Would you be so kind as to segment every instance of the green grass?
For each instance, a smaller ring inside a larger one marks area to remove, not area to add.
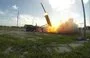
[[[49,48],[53,48],[51,46],[52,43],[59,44],[67,44],[75,41],[75,39],[79,36],[75,35],[72,35],[74,36],[68,35],[68,36],[66,35],[52,34],[35,33],[27,33],[27,37],[26,35],[25,38],[23,35],[22,37],[24,37],[23,40],[21,37],[18,37],[12,36],[8,34],[1,34],[0,37],[0,58],[90,58],[90,44],[89,46],[90,42],[84,44],[86,45],[84,47],[76,48],[78,49],[73,49],[73,51],[68,53],[67,52],[65,53],[58,53],[53,50],[52,51],[50,54],[49,50],[48,52],[46,48],[51,47]],[[30,40],[28,40],[28,38],[34,38],[35,40],[36,41]],[[7,49],[11,48],[9,49],[12,49],[6,52]],[[86,36],[90,38],[90,36],[89,34]]]

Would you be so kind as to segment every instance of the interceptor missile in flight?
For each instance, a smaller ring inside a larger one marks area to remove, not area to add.
[[[51,23],[49,17],[42,3],[41,4],[41,5],[45,13],[45,17],[48,25],[51,26],[53,25]]]

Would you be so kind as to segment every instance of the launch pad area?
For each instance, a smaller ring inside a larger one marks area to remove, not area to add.
[[[53,34],[49,33],[35,32],[25,32],[25,29],[20,27],[21,28],[17,27],[3,27],[1,28],[0,26],[0,45],[1,43],[0,47],[1,46],[0,50],[1,54],[0,52],[0,57],[6,58],[2,55],[4,55],[10,57],[16,57],[17,54],[17,57],[21,57],[21,55],[26,58],[28,57],[26,56],[31,57],[36,57],[34,58],[39,57],[43,58],[45,57],[49,57],[47,58],[51,57],[50,58],[54,56],[55,57],[67,57],[71,58],[69,57],[73,57],[77,56],[77,57],[85,55],[85,56],[86,58],[90,55],[87,56],[86,54],[87,54],[89,53],[84,51],[89,51],[90,49],[90,42],[85,41],[85,42],[81,41],[83,42],[77,42],[76,38],[80,35],[75,34],[77,35],[69,35]],[[90,33],[87,33],[87,37],[90,38]],[[75,55],[71,56],[69,56],[73,53]],[[77,54],[80,53],[83,52],[81,55]],[[85,44],[86,43],[85,46],[84,46],[84,42]],[[88,47],[86,48],[82,48],[85,47]],[[77,53],[76,51],[78,51],[78,53]],[[64,54],[64,55],[61,54],[65,53]],[[75,49],[76,49],[78,50],[74,50]],[[42,55],[43,53],[43,57]],[[66,55],[68,56],[65,56]]]

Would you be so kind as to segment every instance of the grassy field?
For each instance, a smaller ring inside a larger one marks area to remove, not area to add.
[[[90,44],[89,46],[90,42],[90,41],[89,41],[85,43],[84,42],[84,46],[72,49],[72,51],[70,52],[58,53],[60,52],[54,51],[56,50],[52,47],[56,47],[60,44],[68,44],[76,41],[76,37],[77,39],[78,35],[68,35],[52,34],[42,33],[34,32],[14,31],[9,31],[1,30],[0,33],[0,58],[90,58]],[[90,34],[88,32],[87,37],[90,38]]]

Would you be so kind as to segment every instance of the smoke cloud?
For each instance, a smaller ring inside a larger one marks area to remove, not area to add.
[[[73,18],[71,18],[69,19],[63,23],[62,24],[61,22],[59,26],[48,26],[47,24],[46,29],[47,32],[56,33],[74,33],[78,31],[78,26],[75,22],[74,24]]]

